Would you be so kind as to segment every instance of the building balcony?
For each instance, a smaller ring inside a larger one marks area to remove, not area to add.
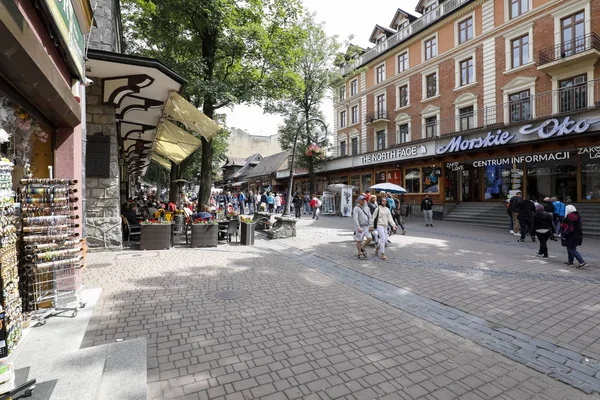
[[[401,132],[395,127],[395,139],[386,144],[385,150],[393,148],[406,146],[429,140],[434,140],[442,136],[494,131],[512,126],[529,125],[532,121],[563,117],[600,107],[600,79],[569,87],[541,93],[515,101],[498,104],[471,112],[463,111],[461,115],[439,118],[432,124],[430,120],[426,125],[420,115],[413,115],[409,130]],[[371,124],[389,121],[387,113],[376,113],[368,116],[367,121],[375,120]],[[340,149],[334,146],[330,148],[328,154],[330,158],[340,158]],[[373,136],[378,127],[374,127],[373,131],[367,139],[367,143],[372,144],[375,140]],[[442,113],[455,113],[455,110],[441,109]]]
[[[388,123],[390,120],[389,114],[387,110],[379,110],[372,113],[367,116],[367,124],[369,124]]]
[[[567,68],[574,65],[584,63],[590,61],[593,65],[600,57],[600,38],[595,32],[590,34],[576,38],[576,39],[548,48],[541,50],[538,57],[538,70],[551,74],[557,70]]]

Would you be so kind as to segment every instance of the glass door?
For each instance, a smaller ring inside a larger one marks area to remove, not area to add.
[[[480,184],[479,169],[465,165],[465,169],[462,171],[461,182],[461,193],[462,201],[481,201],[480,190]]]

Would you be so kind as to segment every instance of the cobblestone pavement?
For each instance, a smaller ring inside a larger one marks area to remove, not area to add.
[[[395,258],[385,263],[376,260],[358,261],[353,256],[348,220],[324,218],[318,221],[300,221],[297,238],[273,241],[258,238],[256,247],[229,245],[207,250],[175,249],[157,252],[90,253],[85,285],[103,287],[103,295],[96,308],[85,346],[144,336],[148,344],[148,391],[150,399],[252,399],[338,398],[359,399],[391,398],[406,399],[598,399],[594,389],[590,370],[578,371],[584,375],[572,375],[573,365],[594,369],[596,315],[594,297],[600,276],[592,267],[583,271],[563,271],[558,261],[545,265],[530,256],[532,245],[518,246],[512,242],[496,243],[501,233],[440,228],[433,234],[410,227],[409,236],[393,236],[389,254]],[[550,364],[526,366],[526,358],[506,357],[502,345],[508,338],[534,354],[521,354],[569,366],[573,382],[554,374]],[[570,322],[586,311],[587,329],[583,333],[568,327],[582,347],[569,348],[546,330]],[[485,326],[486,320],[496,322],[488,334],[495,340],[481,341],[478,329],[456,329],[461,326]],[[533,308],[548,315],[525,329],[525,321],[537,318]],[[536,334],[529,329],[542,323],[550,325]],[[240,297],[228,301],[217,298],[233,294]],[[586,254],[592,266],[600,257]],[[554,322],[553,315],[562,313],[562,318]],[[513,326],[507,322],[511,316],[517,323]],[[514,309],[519,302],[529,307]],[[594,339],[583,346],[585,338]]]

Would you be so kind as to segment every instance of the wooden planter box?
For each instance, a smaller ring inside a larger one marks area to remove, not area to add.
[[[171,232],[172,228],[171,224],[141,224],[140,245],[140,250],[158,250],[169,249],[171,246]]]
[[[191,224],[191,248],[210,247],[216,247],[218,243],[218,232],[219,226],[216,224]]]
[[[244,245],[254,245],[255,229],[255,225],[257,225],[253,223],[249,223],[241,222],[241,243]]]

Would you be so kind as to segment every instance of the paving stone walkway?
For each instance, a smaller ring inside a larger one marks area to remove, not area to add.
[[[567,384],[551,377],[555,365],[547,364],[547,370],[532,366],[501,348],[508,340],[522,342],[521,350],[535,352],[537,361],[573,363],[593,368],[576,354],[596,359],[592,353],[598,334],[593,332],[598,312],[589,304],[589,333],[573,334],[581,343],[571,347],[563,346],[556,336],[549,339],[526,330],[516,311],[510,314],[520,325],[499,324],[510,319],[501,312],[523,299],[545,311],[563,314],[568,324],[580,312],[566,313],[582,301],[592,303],[594,293],[585,299],[576,287],[596,288],[599,284],[579,279],[597,280],[600,276],[594,270],[561,272],[560,267],[545,267],[530,259],[531,272],[513,266],[510,260],[522,259],[531,249],[492,241],[497,233],[488,234],[491,243],[460,237],[460,232],[449,230],[445,236],[410,229],[411,236],[393,236],[390,256],[397,252],[394,262],[360,261],[353,258],[347,220],[321,218],[319,222],[301,221],[297,238],[271,242],[258,237],[256,247],[244,247],[233,244],[207,250],[177,249],[155,252],[90,253],[85,279],[88,287],[101,286],[104,292],[95,310],[95,323],[90,325],[86,346],[145,336],[148,346],[148,394],[151,399],[290,399],[301,398],[328,399],[520,399],[599,399],[590,382],[569,371],[573,381]],[[479,339],[476,327],[488,327],[489,344]],[[574,292],[568,307],[563,307],[562,297]],[[527,271],[535,275],[529,279],[522,277]],[[582,348],[586,337],[595,339]],[[547,272],[543,280],[534,277]],[[578,371],[592,378],[588,371]]]

